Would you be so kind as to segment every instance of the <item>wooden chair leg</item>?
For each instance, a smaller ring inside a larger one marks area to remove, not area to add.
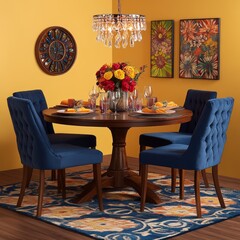
[[[146,150],[146,146],[142,145],[140,145],[140,152]],[[139,176],[141,176],[141,165],[139,160]]]
[[[51,180],[54,181],[56,180],[56,172],[57,171],[53,170],[51,172]]]
[[[58,193],[61,193],[62,191],[62,198],[64,199],[66,198],[66,194],[65,183],[66,185],[65,181],[66,182],[65,178],[66,174],[65,173],[65,169],[58,169],[57,172],[57,185]]]
[[[23,168],[23,172],[22,181],[21,188],[17,204],[17,207],[21,207],[21,206],[23,199],[23,198],[25,194],[25,190],[28,185],[29,175],[30,173],[31,175],[31,170],[29,169],[32,169],[24,165]]]
[[[206,188],[209,188],[209,185],[207,177],[206,170],[204,169],[205,170],[201,170],[202,177]]]
[[[31,180],[33,169],[28,167],[27,168],[27,172],[28,170],[27,175],[28,175],[27,180],[26,187],[30,187],[29,186]]]
[[[141,196],[140,211],[143,212],[144,210],[146,198],[147,189],[147,185],[148,169],[148,165],[144,164],[141,164],[141,187],[142,185],[141,190]]]
[[[40,170],[39,186],[39,193],[38,200],[37,213],[37,217],[40,217],[42,213],[42,206],[43,200],[44,188],[45,174],[44,170]]]
[[[103,206],[102,189],[101,171],[101,164],[93,164],[94,181],[95,181],[97,192],[99,208],[100,211],[103,211],[104,210]]]
[[[62,173],[60,169],[58,170],[57,171],[57,185],[58,193],[61,193],[62,189]]]
[[[222,208],[226,208],[223,197],[221,191],[219,183],[218,174],[218,165],[214,166],[212,168],[212,173],[214,184],[215,189],[217,194],[220,205]]]
[[[194,173],[194,183],[195,195],[196,209],[197,213],[197,217],[200,218],[202,217],[201,210],[200,194],[200,171],[195,170]]]
[[[60,172],[61,170],[61,184],[62,198],[65,199],[66,197],[66,180],[65,175],[66,177],[65,169],[61,169]]]
[[[176,185],[176,176],[177,170],[173,168],[171,168],[171,192],[174,193],[175,193]]]
[[[179,169],[179,175],[180,181],[179,179],[180,183],[179,182],[180,186],[180,199],[184,199],[184,177],[185,179],[184,174],[185,176],[184,172],[185,173],[183,169]]]

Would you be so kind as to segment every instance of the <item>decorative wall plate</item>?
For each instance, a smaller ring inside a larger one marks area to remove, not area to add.
[[[52,75],[58,75],[62,74],[66,72],[70,69],[74,62],[76,57],[76,52],[77,50],[75,41],[73,37],[69,31],[61,27],[57,26],[52,26],[42,31],[38,38],[36,42],[35,49],[35,53],[36,59],[41,69],[46,73]]]

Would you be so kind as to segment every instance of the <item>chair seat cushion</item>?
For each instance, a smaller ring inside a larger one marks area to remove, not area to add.
[[[54,152],[58,157],[58,164],[57,162],[53,163],[53,166],[48,166],[50,170],[51,169],[60,169],[90,164],[95,164],[100,163],[102,162],[103,154],[98,150],[92,149],[76,146],[69,144],[54,144],[53,143],[52,148]]]
[[[140,162],[144,164],[156,165],[174,168],[180,168],[184,169],[183,159],[183,155],[187,149],[189,145],[181,144],[171,144],[160,147],[154,148],[140,152]]]
[[[181,144],[187,144],[187,146],[190,142],[192,134],[179,132],[155,132],[153,133],[149,133],[141,134],[140,137],[139,142],[141,146],[157,147],[166,145],[174,143]]]
[[[65,143],[89,148],[89,147],[94,148],[96,147],[96,138],[94,135],[86,134],[76,134],[60,133],[57,133],[53,134],[48,134],[48,137],[51,143],[54,144],[60,144]]]

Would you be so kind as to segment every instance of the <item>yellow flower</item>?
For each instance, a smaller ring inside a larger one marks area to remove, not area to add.
[[[112,71],[108,71],[104,73],[104,77],[106,80],[110,80],[113,76],[113,75]]]
[[[133,67],[131,66],[125,66],[123,70],[125,71],[126,75],[133,79],[135,76],[135,71]]]
[[[123,70],[119,69],[115,71],[114,74],[114,75],[117,79],[122,80],[125,78],[125,72]]]

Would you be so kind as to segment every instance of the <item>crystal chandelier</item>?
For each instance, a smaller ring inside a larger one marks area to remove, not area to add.
[[[121,5],[120,0],[118,0],[118,14],[101,14],[93,16],[93,30],[97,32],[96,40],[104,43],[105,46],[112,47],[113,41],[116,48],[120,48],[121,47],[126,48],[129,42],[130,47],[134,47],[134,42],[142,40],[142,36],[141,31],[146,31],[146,19],[144,15],[132,14],[121,14]]]

